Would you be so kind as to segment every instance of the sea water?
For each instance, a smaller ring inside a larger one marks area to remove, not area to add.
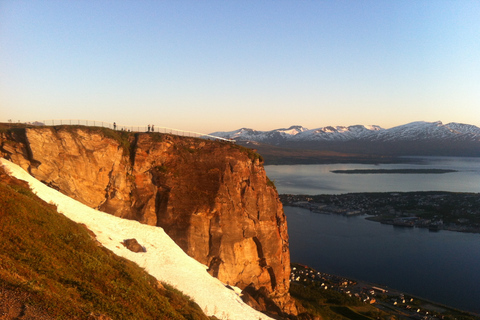
[[[290,243],[291,261],[308,265],[319,271],[380,284],[443,304],[472,312],[480,313],[480,234],[472,234],[447,231],[431,232],[424,228],[414,228],[396,227],[366,220],[364,216],[351,217],[313,213],[306,209],[286,206],[284,209],[287,216]]]
[[[476,157],[469,158],[451,157],[418,157],[411,158],[412,162],[395,164],[332,164],[310,165],[270,165],[265,167],[268,176],[275,184],[280,194],[338,194],[356,192],[383,192],[390,191],[394,192],[423,191],[436,191],[469,192],[480,193],[480,158]],[[439,169],[458,170],[453,172],[438,174],[351,174],[333,173],[332,170],[353,170],[356,169]]]
[[[402,291],[461,309],[480,313],[480,234],[469,234],[449,231],[431,232],[427,229],[394,227],[366,220],[362,217],[348,217],[313,213],[303,208],[285,207],[290,237],[291,262],[303,263],[324,272],[385,285]],[[480,192],[480,158],[426,157],[413,159],[410,163],[369,165],[363,164],[285,165],[265,166],[267,175],[273,180],[279,193],[302,194],[338,194],[356,192],[394,192],[423,191]],[[353,170],[356,169],[446,169],[458,171],[444,174],[337,174],[331,170]]]

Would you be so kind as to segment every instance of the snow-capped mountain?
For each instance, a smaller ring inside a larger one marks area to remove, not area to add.
[[[290,126],[292,127],[279,129],[268,131],[259,131],[247,128],[242,128],[234,131],[228,132],[217,132],[210,134],[212,135],[228,139],[243,140],[262,142],[272,144],[278,144],[302,133],[309,130],[301,126]]]
[[[437,122],[414,122],[384,130],[377,135],[376,139],[382,141],[391,141],[400,140],[407,141],[436,140],[472,141],[480,141],[480,128],[472,125],[456,123],[443,124],[439,121]]]
[[[480,156],[480,128],[473,125],[457,123],[444,124],[439,121],[433,122],[418,121],[387,129],[382,128],[376,125],[330,126],[313,129],[308,129],[301,126],[295,126],[285,129],[279,129],[268,131],[260,131],[244,128],[229,132],[216,132],[211,134],[214,135],[239,141],[252,141],[281,147],[330,150],[348,152],[407,155],[427,154],[436,155],[473,155]]]
[[[244,128],[229,132],[217,132],[211,134],[230,139],[256,141],[271,144],[277,144],[281,141],[344,141],[359,140],[382,141],[410,140],[447,139],[471,141],[480,141],[480,128],[472,125],[456,123],[442,124],[442,122],[428,122],[418,121],[388,129],[384,129],[379,126],[375,125],[366,126],[362,125],[344,126],[328,126],[310,130],[301,126],[292,126],[286,129],[277,129],[269,131],[259,131],[252,129]]]

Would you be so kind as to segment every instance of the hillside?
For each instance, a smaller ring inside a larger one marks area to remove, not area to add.
[[[170,284],[177,289],[188,294],[201,308],[205,313],[223,319],[253,319],[269,319],[268,317],[245,304],[240,298],[238,290],[233,290],[210,275],[206,271],[206,267],[185,254],[165,233],[161,228],[138,223],[138,222],[119,218],[90,208],[54,190],[35,179],[13,163],[0,159],[2,165],[8,173],[20,179],[28,182],[30,188],[43,200],[55,205],[60,213],[88,229],[98,243],[92,245],[100,245],[106,248],[111,253],[134,262],[159,281]],[[62,280],[75,289],[83,291],[82,276],[87,279],[99,269],[103,269],[103,261],[91,259],[73,254],[69,259],[79,259],[87,262],[86,268],[77,269],[78,278],[67,278]],[[116,308],[123,310],[122,300],[124,292],[132,289],[127,284],[117,283],[115,279],[109,277],[111,285],[119,287],[119,297],[115,297],[113,291],[106,292],[116,303]],[[78,244],[82,239],[77,238],[75,233],[60,236],[59,241],[66,240],[69,247],[67,251],[75,251]],[[63,257],[55,252],[48,252],[44,258],[49,260]],[[125,244],[128,238],[139,244],[139,251]],[[93,292],[90,298],[102,302],[99,292]],[[196,314],[190,315],[189,310],[184,307],[186,316],[195,319]],[[124,272],[123,268],[116,268],[118,273]],[[140,275],[133,275],[144,279],[146,274]],[[125,319],[137,317],[133,314]],[[51,227],[56,228],[55,222]],[[163,305],[156,306],[163,309]],[[69,264],[68,259],[63,259]],[[47,292],[51,289],[46,287]],[[144,298],[151,302],[148,297]],[[42,257],[36,259],[41,261]]]
[[[169,285],[161,284],[136,264],[119,257],[98,244],[95,239],[85,227],[71,221],[57,211],[55,206],[48,204],[40,199],[30,191],[26,183],[9,177],[0,166],[0,301],[0,319],[7,319],[170,319],[207,319],[200,308],[187,297]]]
[[[230,143],[156,133],[132,133],[101,128],[76,126],[12,128],[0,133],[0,152],[3,157],[17,164],[43,183],[84,204],[117,217],[140,222],[146,225],[161,227],[175,243],[189,255],[208,268],[210,274],[229,285],[262,293],[251,303],[262,311],[295,314],[296,308],[289,295],[290,255],[288,243],[288,230],[285,215],[275,187],[266,176],[262,158],[252,150]],[[264,301],[275,301],[272,305]]]

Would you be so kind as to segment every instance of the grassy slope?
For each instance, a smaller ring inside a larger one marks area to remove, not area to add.
[[[291,283],[290,293],[305,310],[305,312],[323,319],[336,320],[366,320],[371,319],[378,317],[383,318],[388,315],[371,306],[360,303],[355,299],[350,298],[345,294],[331,290],[325,290],[316,285],[310,284],[306,286],[295,283]],[[375,315],[375,317],[373,318],[366,315]]]
[[[5,301],[22,305],[20,315],[27,310],[36,310],[36,315],[45,314],[54,319],[87,319],[92,314],[105,316],[115,319],[207,319],[198,306],[178,291],[166,285],[162,285],[135,264],[117,256],[102,247],[98,246],[86,228],[69,220],[57,212],[55,208],[39,199],[21,182],[10,178],[0,172],[0,297]],[[0,312],[13,314],[8,305],[3,304],[0,308]]]

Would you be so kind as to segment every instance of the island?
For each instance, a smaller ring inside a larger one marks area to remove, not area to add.
[[[332,170],[331,173],[346,174],[442,174],[454,172],[458,172],[457,170],[447,169],[352,169],[350,170]]]

